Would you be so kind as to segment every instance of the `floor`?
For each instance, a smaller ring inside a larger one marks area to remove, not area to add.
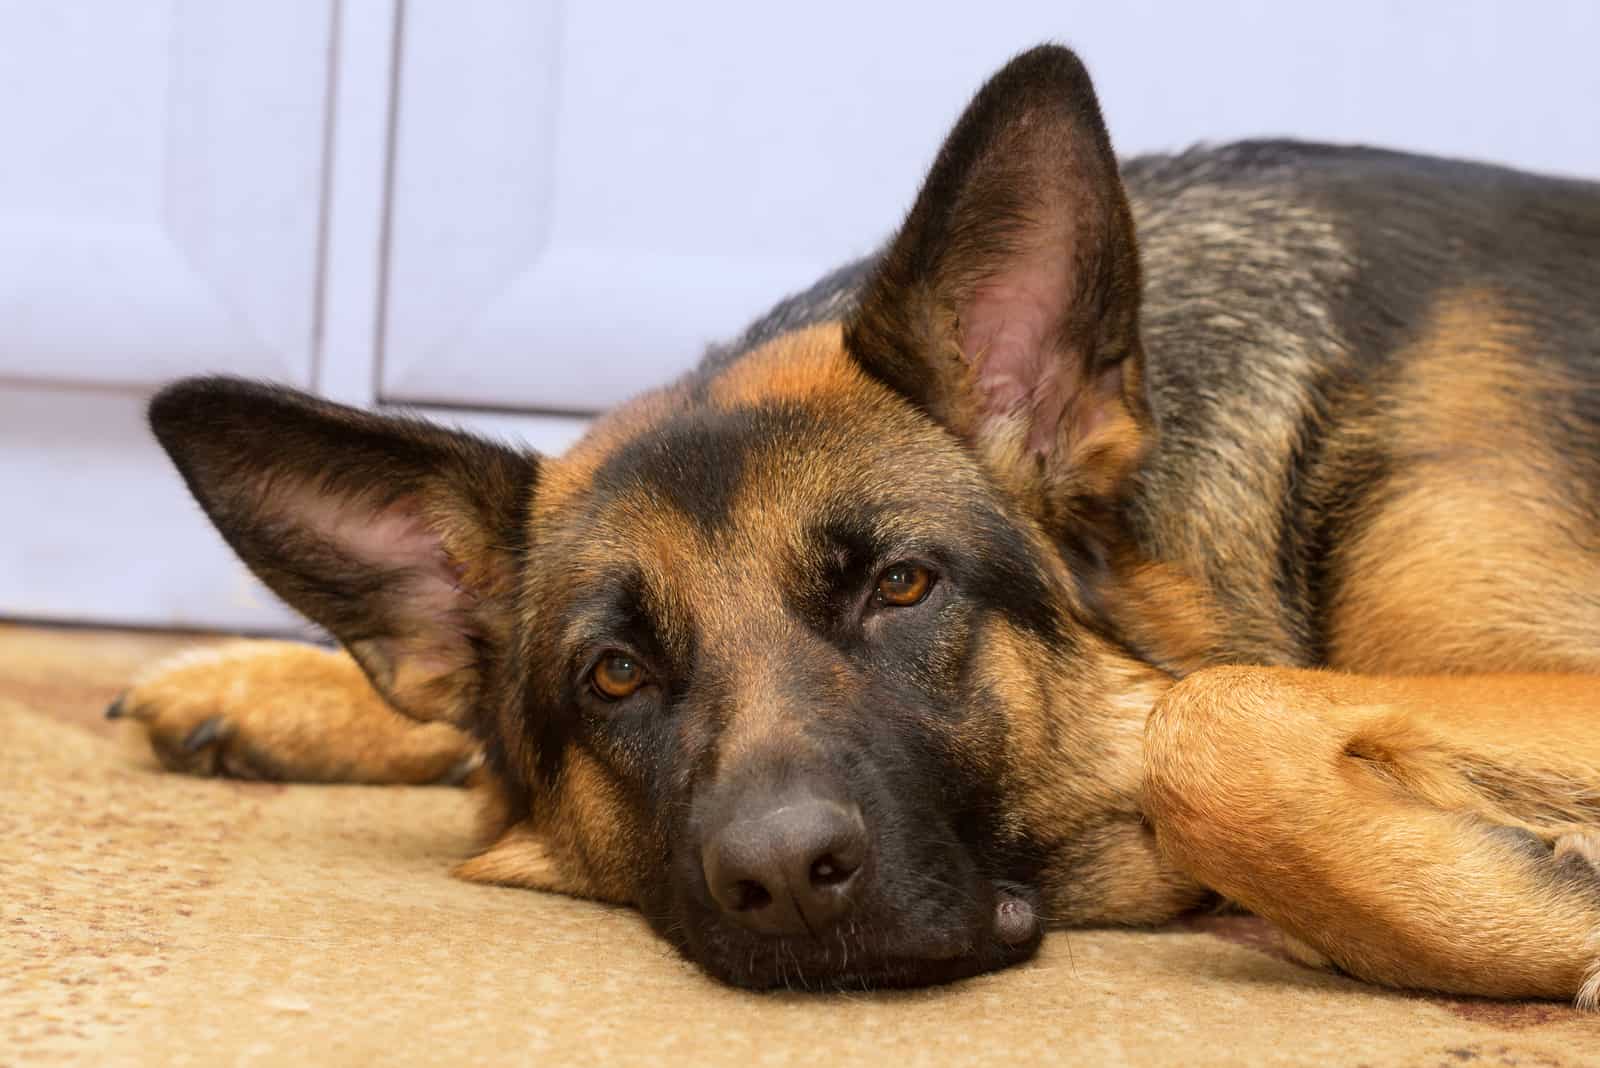
[[[305,787],[198,780],[164,774],[100,712],[138,668],[206,637],[0,625],[0,1064],[256,1064],[530,1062],[737,1064],[890,1063],[901,1066],[966,1062],[1130,1064],[1600,1065],[1600,1018],[1548,1003],[1497,1004],[1381,991],[1288,962],[1270,930],[1248,917],[1210,917],[1161,932],[1096,931],[1052,934],[1034,963],[941,989],[872,996],[754,995],[715,985],[666,950],[632,912],[573,900],[453,882],[445,870],[468,850],[471,823],[463,794],[450,788]]]

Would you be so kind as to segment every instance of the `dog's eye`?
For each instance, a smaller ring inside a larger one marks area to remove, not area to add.
[[[624,653],[615,652],[604,655],[595,665],[591,672],[590,683],[597,695],[608,701],[620,700],[631,695],[640,688],[645,678],[643,667],[638,661]]]
[[[880,605],[898,607],[909,607],[922,601],[932,586],[934,576],[928,568],[911,562],[899,562],[889,567],[879,576],[874,600]]]

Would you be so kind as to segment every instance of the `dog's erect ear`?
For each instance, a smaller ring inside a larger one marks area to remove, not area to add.
[[[1149,423],[1138,328],[1140,277],[1132,219],[1090,79],[1074,53],[1046,45],[1017,57],[980,90],[946,141],[900,233],[893,239],[846,328],[846,346],[864,370],[904,395],[979,450],[999,477],[1055,514],[1109,495],[1138,458]]]
[[[339,638],[394,707],[414,718],[468,724],[479,693],[486,658],[503,649],[510,623],[523,513],[537,474],[537,458],[417,420],[373,415],[283,388],[225,378],[182,380],[159,393],[150,404],[150,425],[205,511],[245,564],[285,601]]]

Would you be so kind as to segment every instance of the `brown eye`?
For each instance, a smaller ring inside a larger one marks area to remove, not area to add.
[[[630,696],[642,685],[645,675],[642,667],[637,660],[623,653],[609,653],[602,657],[591,671],[591,685],[599,696],[607,700],[615,701]]]
[[[876,599],[880,604],[897,607],[908,607],[918,603],[924,599],[932,585],[933,576],[930,570],[920,565],[902,561],[893,565],[883,572],[877,582]]]

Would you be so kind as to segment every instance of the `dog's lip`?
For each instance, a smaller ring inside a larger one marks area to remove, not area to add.
[[[1044,936],[1037,891],[1024,883],[992,878],[986,908],[963,923],[894,930],[878,929],[868,945],[855,945],[842,953],[827,935],[820,939],[763,938],[735,953],[705,955],[684,944],[683,950],[714,976],[734,985],[758,990],[779,987],[817,991],[904,988],[945,984],[1022,963],[1036,952]]]
[[[1042,938],[1041,920],[1032,892],[1019,884],[997,881],[993,883],[993,904],[990,914],[990,933],[1008,952],[1026,947]],[[968,958],[980,953],[981,931],[970,928],[954,928],[928,936],[929,940],[907,951],[892,954],[904,961],[944,961]]]
[[[880,951],[863,960],[849,959],[853,967],[813,970],[819,962],[807,962],[801,957],[791,958],[791,967],[755,971],[736,975],[712,968],[725,981],[755,989],[785,988],[818,991],[864,990],[925,987],[954,982],[1024,962],[1036,950],[1039,940],[1037,933],[1019,943],[1004,943],[997,939],[986,940],[981,948],[970,936],[941,939],[939,945],[900,946]]]
[[[1027,896],[1006,886],[996,886],[994,917],[994,933],[999,940],[1009,946],[1021,946],[1040,936],[1040,920],[1037,910]]]

